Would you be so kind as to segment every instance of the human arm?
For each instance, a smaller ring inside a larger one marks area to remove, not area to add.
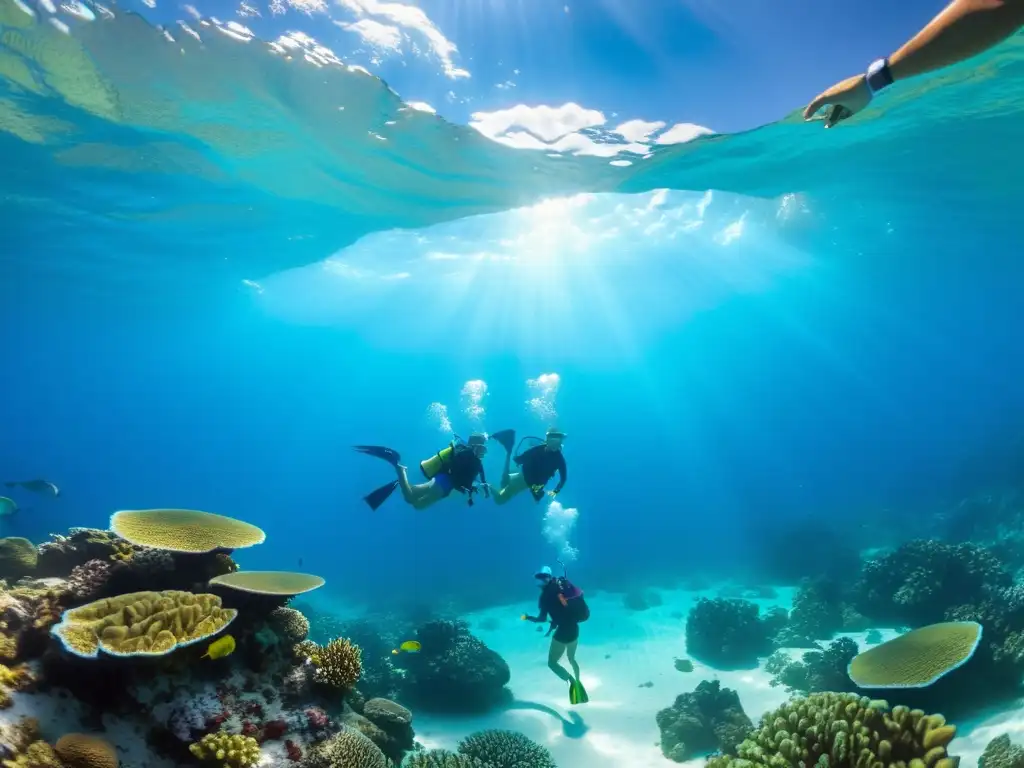
[[[479,468],[478,475],[480,479],[481,486],[485,497],[489,498],[489,486],[486,480],[485,471],[482,462],[478,462],[479,464]]]
[[[532,616],[523,614],[522,619],[536,623],[542,623],[549,620],[548,611],[546,604],[545,595],[543,591],[538,601],[538,616]]]
[[[903,80],[954,64],[974,56],[998,44],[1024,25],[1024,0],[954,0],[947,7],[916,35],[888,58],[888,69],[893,81]],[[869,103],[873,95],[865,76],[861,74],[843,80],[817,96],[804,110],[804,119],[809,119],[823,106],[832,104],[835,108],[826,121],[826,128],[860,111]]]
[[[557,471],[559,475],[559,481],[554,489],[548,493],[552,496],[556,496],[564,487],[567,480],[567,465],[563,454],[560,451],[558,454],[559,462],[557,467]]]

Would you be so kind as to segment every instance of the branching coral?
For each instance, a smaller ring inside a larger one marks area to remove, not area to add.
[[[766,670],[773,675],[771,686],[784,686],[791,692],[805,693],[831,691],[835,692],[856,691],[856,686],[850,681],[847,671],[850,662],[858,653],[858,646],[852,639],[844,637],[831,643],[826,650],[803,653],[802,661],[794,662],[777,655],[772,657],[766,665]]]
[[[109,581],[113,563],[104,560],[94,559],[73,568],[67,581],[67,591],[74,602],[78,603],[90,601],[100,596]]]
[[[691,608],[686,621],[686,648],[690,655],[713,666],[726,667],[745,667],[755,665],[758,657],[770,653],[772,649],[768,629],[760,617],[757,605],[748,601],[735,599],[713,599],[702,598]]]
[[[110,743],[103,739],[79,733],[73,733],[62,736],[54,746],[54,751],[67,768],[118,768],[119,762],[116,750]]]
[[[717,750],[727,751],[736,747],[753,728],[753,724],[743,711],[737,693],[730,689],[721,689],[719,681],[701,681],[694,692],[679,695],[672,706],[658,712],[656,719],[661,735],[660,746],[665,757],[676,762],[683,762],[693,757]]]
[[[84,658],[96,658],[100,649],[112,656],[163,656],[178,647],[200,642],[218,633],[234,620],[238,611],[222,608],[220,598],[213,595],[174,591],[132,593],[98,601],[65,612],[60,623],[51,630],[69,652]]]
[[[804,581],[795,595],[787,627],[777,638],[778,644],[784,647],[808,647],[816,640],[827,640],[843,627],[843,610],[838,587],[834,582],[820,579]]]
[[[491,729],[472,734],[460,743],[458,749],[460,754],[478,759],[490,768],[558,768],[548,750],[520,733],[506,730]]]
[[[261,755],[259,744],[253,737],[235,734],[219,733],[206,735],[198,742],[192,744],[189,748],[192,754],[201,761],[223,768],[251,768],[259,763]]]
[[[955,768],[956,760],[947,756],[946,747],[956,734],[956,727],[947,724],[941,715],[926,716],[922,711],[899,706],[890,710],[887,702],[871,700],[851,694],[819,693],[792,700],[762,718],[759,728],[738,746],[735,757],[729,754],[710,758],[706,768],[778,768],[827,764],[836,768],[884,765],[901,766],[921,764],[934,768]]]
[[[316,666],[315,681],[341,689],[351,689],[359,679],[361,674],[361,649],[344,638],[338,638],[323,646],[318,646],[309,656],[309,660]]]
[[[418,752],[410,755],[401,763],[401,768],[490,768],[490,766],[476,758],[440,749]]]
[[[989,742],[979,760],[979,768],[1024,768],[1024,748],[1012,743],[1008,734],[1003,734]]]

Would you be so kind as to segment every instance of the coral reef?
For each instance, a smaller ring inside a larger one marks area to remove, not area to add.
[[[1003,734],[989,742],[979,760],[979,768],[1024,768],[1024,748],[1012,743],[1008,734]]]
[[[263,543],[265,539],[265,533],[256,526],[225,516],[193,510],[156,509],[115,512],[111,517],[110,527],[113,532],[130,543],[174,552],[205,553],[220,549],[229,550],[254,546]]]
[[[103,739],[81,733],[73,733],[62,736],[54,745],[54,751],[67,768],[118,768],[119,762],[116,750],[110,743]]]
[[[199,741],[190,746],[191,753],[202,762],[216,765],[220,768],[252,768],[260,762],[261,752],[258,742],[250,736],[219,733],[217,734],[208,734]]]
[[[485,730],[470,735],[459,744],[458,750],[460,754],[479,760],[491,768],[520,768],[526,766],[530,768],[558,768],[548,750],[520,733],[506,730]]]
[[[743,600],[718,598],[714,599],[701,598],[691,609],[686,619],[686,648],[690,655],[712,666],[723,668],[754,667],[758,658],[769,654],[773,649],[771,634],[772,627],[761,619],[757,604]]]
[[[420,752],[411,755],[401,764],[401,768],[489,768],[489,766],[476,758],[440,749]]]
[[[943,621],[948,611],[958,606],[982,602],[990,590],[1009,586],[1011,577],[996,557],[983,547],[968,543],[952,545],[936,541],[916,540],[902,545],[893,552],[865,562],[853,591],[854,606],[862,614],[877,623],[906,624],[915,627]]]
[[[792,700],[762,718],[759,727],[737,747],[735,755],[725,754],[708,759],[707,768],[751,768],[826,764],[835,766],[912,765],[913,759],[932,768],[954,768],[957,761],[947,756],[946,747],[956,734],[956,727],[947,724],[941,715],[926,715],[921,711],[898,706],[890,711],[888,703],[851,694],[818,693]]]
[[[356,730],[349,728],[345,729],[310,750],[302,762],[302,768],[383,768],[387,768],[387,759],[377,746],[368,738]]]
[[[679,695],[672,706],[659,711],[656,718],[661,735],[660,746],[665,757],[676,762],[683,762],[697,756],[716,751],[727,751],[735,748],[753,728],[753,724],[743,710],[737,693],[730,689],[721,689],[719,680],[705,681],[700,683],[694,692]]]
[[[502,657],[470,633],[465,622],[438,620],[423,625],[416,631],[416,638],[422,645],[421,653],[414,654],[402,654],[395,663],[405,669],[405,675],[400,681],[401,698],[428,709],[447,711],[478,712],[485,711],[507,699],[508,693],[505,687],[511,678],[510,669]]]
[[[827,640],[843,628],[843,610],[839,588],[835,582],[824,579],[804,580],[795,595],[787,626],[776,637],[777,644],[783,647],[812,647],[817,640]]]
[[[131,593],[97,601],[64,612],[61,622],[51,630],[67,651],[83,658],[96,658],[100,650],[109,655],[122,657],[166,655],[178,647],[200,642],[218,633],[235,619],[238,611],[222,608],[220,598],[214,595],[175,591]]]
[[[790,692],[808,693],[829,691],[838,692],[852,692],[857,690],[857,686],[851,682],[847,672],[850,662],[858,653],[858,646],[853,640],[844,637],[832,642],[824,651],[811,651],[803,654],[802,661],[794,662],[781,653],[773,655],[766,664],[766,670],[773,675],[771,686],[783,686]]]
[[[260,595],[292,596],[312,591],[324,585],[325,580],[321,577],[310,574],[281,571],[235,571],[211,578],[208,584]]]

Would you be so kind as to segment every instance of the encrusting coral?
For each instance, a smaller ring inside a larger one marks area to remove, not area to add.
[[[361,676],[361,649],[344,638],[336,638],[324,646],[318,646],[308,654],[308,658],[316,668],[315,681],[341,689],[351,689]]]
[[[833,768],[870,768],[878,765],[899,767],[922,765],[932,768],[955,768],[957,761],[947,755],[946,748],[955,735],[956,727],[947,724],[941,715],[926,715],[921,711],[898,706],[890,710],[888,704],[852,694],[818,693],[791,700],[778,709],[763,716],[759,728],[738,746],[735,757],[727,754],[710,758],[706,768],[748,768],[829,765]]]
[[[258,527],[230,517],[194,510],[154,509],[120,511],[113,514],[110,523],[111,530],[131,543],[174,552],[203,553],[219,549],[230,550],[258,545],[265,541],[265,533]]]
[[[214,595],[169,590],[162,592],[137,592],[97,601],[64,612],[60,623],[51,630],[69,653],[85,658],[96,658],[100,650],[112,656],[163,656],[178,647],[200,642],[218,633],[235,619],[238,611],[222,608],[220,598]]]
[[[237,571],[213,577],[208,583],[212,586],[219,586],[259,595],[292,596],[312,591],[324,585],[325,580],[318,576],[310,574],[280,571]]]
[[[473,733],[460,743],[458,749],[460,754],[478,759],[490,768],[516,768],[520,766],[528,766],[532,768],[558,768],[548,750],[520,733],[506,730],[491,729]]]
[[[189,748],[192,754],[201,761],[223,768],[251,768],[259,763],[261,755],[259,744],[254,738],[238,734],[218,733],[205,735],[201,740],[193,744]]]
[[[54,746],[54,751],[67,768],[118,768],[119,762],[116,750],[111,744],[104,739],[79,733],[73,733],[62,736]]]

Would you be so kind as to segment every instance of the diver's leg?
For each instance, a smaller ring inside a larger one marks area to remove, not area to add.
[[[572,681],[572,676],[559,662],[566,649],[566,645],[553,638],[549,647],[548,662],[548,666],[554,674],[564,681]]]
[[[580,669],[575,657],[576,652],[578,645],[578,639],[566,644],[567,659],[573,671],[574,676],[578,681],[580,678]]]
[[[522,473],[515,473],[510,476],[508,483],[504,485],[501,490],[493,494],[494,499],[496,504],[501,505],[506,503],[528,487]]]
[[[437,476],[432,481],[417,487],[423,489],[423,493],[413,502],[414,509],[422,510],[427,508],[450,495],[451,491],[448,487],[439,481]]]
[[[504,489],[510,484],[510,469],[512,457],[511,452],[507,452],[506,455],[503,467],[503,471],[501,481],[501,488]]]
[[[431,483],[412,485],[408,479],[407,468],[403,465],[397,465],[396,470],[399,484],[404,500],[408,503],[415,506],[419,500],[429,493],[432,488]]]

